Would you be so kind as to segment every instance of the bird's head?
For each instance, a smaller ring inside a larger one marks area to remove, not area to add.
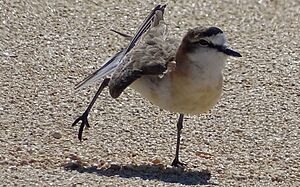
[[[241,54],[234,50],[229,48],[227,45],[227,41],[225,35],[222,30],[216,27],[207,27],[209,28],[201,27],[197,27],[193,29],[190,29],[184,37],[182,42],[186,48],[187,52],[192,52],[199,49],[204,49],[209,50],[211,49],[221,53],[225,54],[226,56],[241,57]]]

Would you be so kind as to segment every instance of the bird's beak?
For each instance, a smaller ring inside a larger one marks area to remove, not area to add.
[[[221,47],[223,48],[221,49],[223,53],[224,53],[229,56],[238,57],[242,57],[242,55],[236,51],[227,47],[228,46],[223,46],[225,47]]]

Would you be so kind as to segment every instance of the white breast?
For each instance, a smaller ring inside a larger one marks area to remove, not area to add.
[[[189,54],[188,57],[190,63],[186,63],[176,67],[177,68],[182,68],[184,75],[178,71],[171,72],[162,78],[158,78],[157,76],[144,76],[133,83],[131,87],[138,91],[143,96],[149,100],[149,101],[158,106],[169,111],[187,114],[197,114],[205,112],[212,108],[216,104],[220,97],[222,90],[222,84],[223,80],[222,75],[222,71],[225,65],[226,56],[216,53],[216,51],[209,50],[207,51],[202,51],[197,53]]]

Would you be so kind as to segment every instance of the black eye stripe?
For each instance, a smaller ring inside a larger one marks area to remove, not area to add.
[[[223,52],[224,46],[220,45],[216,45],[212,43],[209,42],[208,45],[205,46],[211,48],[218,50],[219,52]]]
[[[194,43],[197,45],[199,45],[200,43],[200,45],[208,47],[213,48],[219,49],[223,47],[220,45],[216,45],[204,39],[200,39],[200,40]]]
[[[190,52],[191,52],[200,47],[204,47],[211,48],[215,49],[221,52],[223,52],[223,48],[225,48],[221,45],[216,45],[207,41],[207,40],[202,39],[196,42],[187,43],[189,44],[186,46],[186,50]]]
[[[207,41],[203,39],[200,39],[198,42],[199,44],[204,45],[208,45],[211,44]]]

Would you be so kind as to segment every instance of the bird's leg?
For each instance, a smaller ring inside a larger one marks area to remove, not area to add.
[[[85,111],[84,112],[84,113],[73,122],[72,126],[75,126],[79,121],[83,121],[82,122],[79,129],[78,135],[78,139],[81,140],[82,140],[82,136],[84,127],[86,126],[87,128],[91,126],[89,125],[88,120],[88,115],[90,111],[96,100],[102,91],[108,84],[110,80],[111,79],[107,78],[105,79],[104,79],[95,95]]]
[[[177,138],[176,151],[175,158],[172,163],[171,165],[175,167],[183,167],[187,164],[185,164],[179,161],[179,153],[180,141],[180,137],[183,126],[183,121],[184,115],[182,114],[180,114],[177,124]]]

